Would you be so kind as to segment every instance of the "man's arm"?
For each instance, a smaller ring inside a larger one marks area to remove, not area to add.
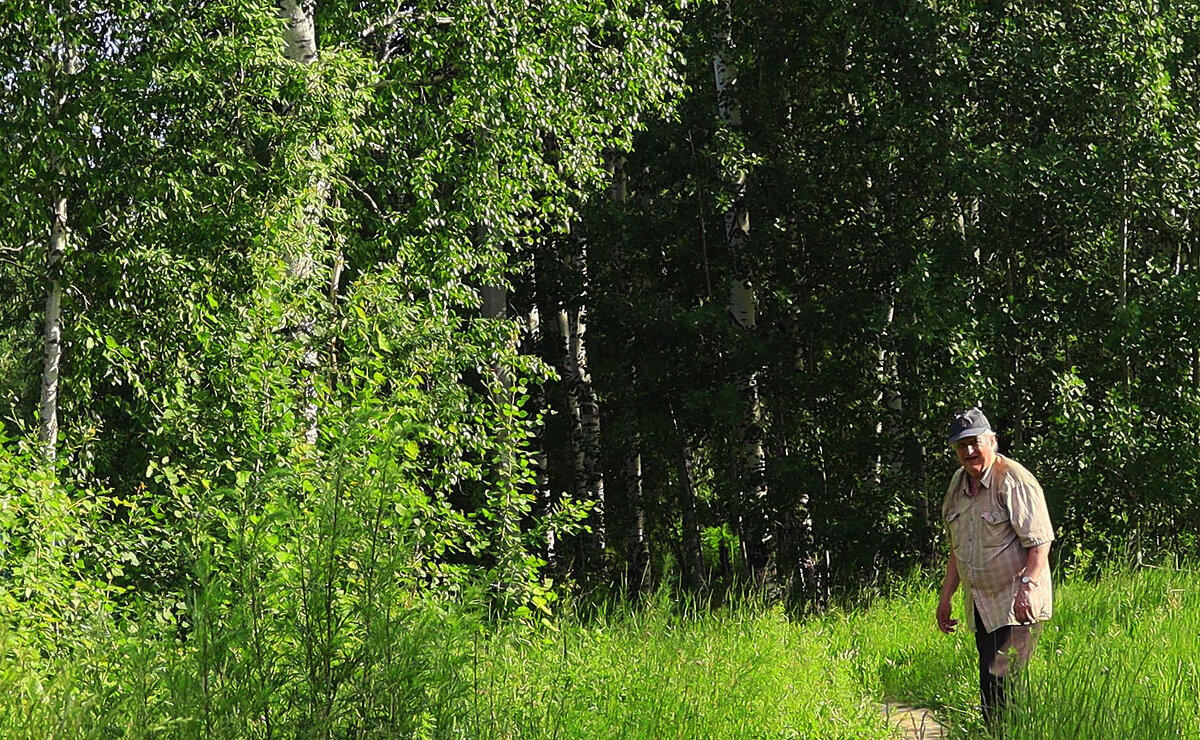
[[[1037,584],[1045,574],[1050,547],[1050,541],[1027,549],[1027,558],[1025,567],[1019,575],[1027,575]],[[1034,584],[1024,584],[1018,583],[1013,606],[1014,614],[1019,623],[1026,624],[1036,621],[1033,612],[1029,594]]]
[[[940,630],[947,634],[953,632],[959,621],[951,618],[952,605],[952,598],[960,583],[960,577],[957,566],[957,560],[952,550],[948,557],[946,572],[942,585],[939,603],[936,612],[937,623]]]

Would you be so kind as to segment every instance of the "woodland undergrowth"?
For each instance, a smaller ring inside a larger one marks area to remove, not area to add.
[[[987,737],[975,716],[973,643],[964,631],[947,638],[932,626],[936,595],[928,574],[915,576],[891,594],[801,617],[747,597],[719,606],[661,591],[642,600],[589,609],[568,598],[522,617],[497,618],[469,588],[449,597],[436,589],[382,574],[401,571],[381,550],[345,553],[331,518],[314,517],[321,527],[273,545],[280,556],[256,568],[217,570],[217,553],[198,558],[191,597],[182,603],[144,597],[131,602],[111,587],[73,579],[68,532],[9,562],[3,593],[0,735],[16,738],[80,737],[757,738],[883,738],[893,731],[879,709],[885,699],[932,709],[958,737]],[[1200,619],[1200,591],[1193,568],[1115,569],[1098,577],[1065,577],[1057,587],[1056,610],[1005,722],[1005,738],[1195,736],[1200,732],[1200,677],[1195,638]],[[70,497],[53,496],[56,483],[23,480],[31,515],[67,516]]]

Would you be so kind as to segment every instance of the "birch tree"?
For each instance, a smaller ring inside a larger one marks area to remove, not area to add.
[[[504,446],[509,452],[481,449],[497,492],[510,483],[508,503],[472,498],[467,505],[494,543],[505,539],[496,528],[511,520],[522,543],[512,558],[488,559],[496,575],[510,559],[513,573],[530,573],[529,546],[547,555],[566,553],[565,531],[574,501],[602,504],[603,481],[594,448],[578,456],[598,438],[598,403],[590,390],[591,370],[586,344],[587,314],[577,310],[587,297],[569,293],[544,300],[541,267],[550,246],[569,242],[564,227],[604,181],[603,151],[625,146],[644,113],[657,107],[677,85],[671,53],[656,40],[672,26],[663,9],[652,5],[627,13],[596,3],[538,8],[504,2],[490,7],[465,2],[394,9],[380,3],[372,23],[369,14],[337,19],[337,4],[321,6],[343,38],[361,38],[377,55],[383,77],[377,96],[380,135],[386,142],[363,152],[353,207],[370,238],[353,237],[350,262],[369,272],[370,260],[392,261],[413,271],[414,305],[455,335],[465,361],[470,351],[488,359],[465,375],[502,369],[512,387],[510,403],[480,407],[474,386],[459,384],[454,397],[462,406],[446,414],[474,417],[478,407],[524,415],[530,411],[522,389],[539,383],[549,407],[562,386],[546,382],[527,360],[514,354],[519,329],[537,307],[538,334],[551,345],[542,356],[561,362],[561,378],[585,382],[574,390],[579,416],[569,409],[546,420],[546,430],[570,417],[581,441],[568,452],[557,449],[558,435],[544,432],[537,444],[548,453],[546,464],[527,464],[532,451],[524,431],[501,440],[488,431],[487,444]],[[468,334],[459,328],[462,314],[483,319]],[[531,524],[532,498],[541,495],[535,510],[546,513]]]
[[[646,529],[646,516],[642,454],[642,438],[637,426],[636,411],[632,404],[626,404],[621,419],[626,434],[618,436],[623,461],[620,480],[623,484],[624,503],[630,510],[631,531],[627,533],[626,578],[631,594],[651,589],[650,570],[652,555]],[[617,239],[616,253],[621,261],[629,260],[628,232],[621,224],[624,218],[628,196],[628,179],[625,167],[627,158],[618,152],[609,152],[607,157],[611,181],[608,190],[609,200],[617,220],[616,232],[608,237]],[[685,519],[684,525],[687,532],[689,522]]]
[[[762,413],[760,404],[757,368],[742,370],[738,383],[745,407],[741,430],[742,456],[737,477],[740,485],[742,549],[748,568],[756,582],[769,583],[773,578],[773,537],[766,477],[766,461],[762,438]],[[730,284],[729,312],[741,331],[752,332],[756,327],[757,297],[748,254],[750,233],[750,216],[747,202],[748,172],[740,166],[731,175],[728,195],[729,205],[725,214],[725,241],[734,269]],[[736,135],[742,126],[741,114],[737,99],[736,76],[728,60],[733,48],[730,7],[727,2],[722,8],[724,18],[714,37],[717,48],[712,58],[719,117],[725,126]]]
[[[315,140],[307,147],[311,162],[299,164],[301,168],[309,171],[300,209],[302,214],[293,227],[300,233],[298,246],[292,247],[296,252],[288,256],[288,272],[290,278],[304,284],[312,280],[319,251],[315,242],[320,229],[325,202],[329,197],[328,184],[317,171],[322,155],[320,144]],[[303,387],[300,412],[306,427],[304,438],[310,446],[316,445],[318,436],[318,419],[316,378],[320,363],[315,341],[317,320],[310,305],[299,308],[300,314],[287,330],[301,345],[300,367]],[[316,0],[277,0],[278,14],[283,24],[283,55],[292,62],[301,65],[313,65],[317,59],[317,43],[313,13]],[[312,296],[305,296],[300,302],[307,303]],[[331,290],[336,296],[336,284]]]
[[[62,332],[63,264],[67,250],[68,226],[68,198],[65,192],[67,173],[62,161],[63,153],[59,152],[53,156],[52,168],[58,176],[58,192],[55,197],[46,262],[45,262],[49,285],[46,299],[43,332],[43,363],[39,409],[39,437],[44,458],[53,463],[57,454],[59,429],[58,416],[59,377],[62,354]],[[63,39],[57,49],[61,71],[58,78],[57,116],[61,117],[66,113],[65,106],[76,69],[75,53],[69,40]],[[67,12],[69,18],[71,10],[68,5]]]

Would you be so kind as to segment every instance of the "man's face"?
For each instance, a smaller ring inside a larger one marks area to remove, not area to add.
[[[977,479],[982,476],[983,472],[992,464],[995,454],[993,439],[990,435],[966,437],[954,443],[954,448],[959,461],[968,474]]]

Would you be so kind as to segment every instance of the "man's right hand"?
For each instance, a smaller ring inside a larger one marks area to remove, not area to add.
[[[951,601],[943,598],[939,603],[936,613],[936,617],[939,630],[946,634],[953,633],[959,622],[951,617]]]

